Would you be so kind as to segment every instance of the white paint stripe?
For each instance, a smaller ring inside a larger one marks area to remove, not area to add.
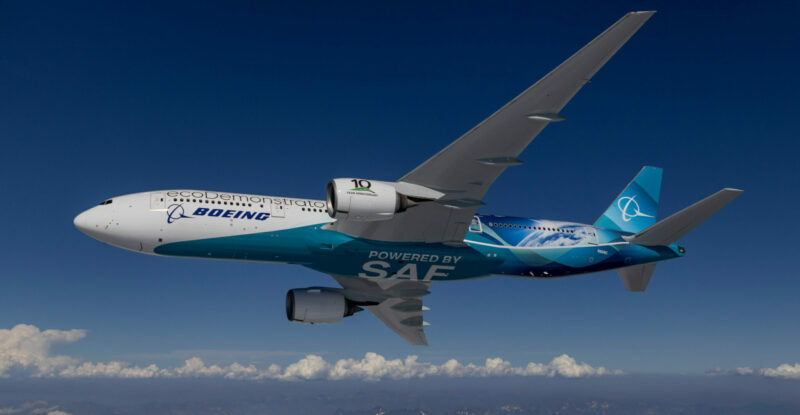
[[[532,250],[539,249],[569,248],[595,247],[599,247],[615,245],[628,245],[628,242],[617,242],[602,244],[580,245],[563,246],[543,247],[529,247],[507,246],[487,243],[475,241],[466,240],[463,242],[470,244],[475,244],[499,248]]]

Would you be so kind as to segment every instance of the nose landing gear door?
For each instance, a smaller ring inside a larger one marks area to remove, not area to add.
[[[166,210],[166,194],[154,192],[150,194],[150,210]]]

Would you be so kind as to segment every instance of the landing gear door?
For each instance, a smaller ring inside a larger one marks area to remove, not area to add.
[[[154,192],[150,194],[150,210],[166,210],[166,195],[163,193]]]

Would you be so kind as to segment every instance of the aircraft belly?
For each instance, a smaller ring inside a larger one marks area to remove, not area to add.
[[[544,266],[552,264],[558,264],[572,268],[581,268],[586,267],[600,263],[609,259],[617,251],[611,246],[584,246],[582,247],[556,248],[528,249],[522,249],[510,250],[512,255],[521,262],[534,267],[539,266]]]

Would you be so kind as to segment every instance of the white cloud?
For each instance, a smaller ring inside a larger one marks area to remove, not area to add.
[[[472,363],[462,364],[453,358],[440,365],[419,361],[417,356],[409,356],[404,359],[388,359],[376,353],[369,352],[361,359],[342,359],[332,363],[313,353],[283,368],[274,364],[264,368],[234,363],[226,366],[206,365],[198,356],[187,359],[182,366],[171,368],[161,368],[155,365],[137,366],[118,361],[104,362],[83,362],[68,356],[51,355],[51,348],[60,343],[70,343],[82,339],[87,333],[82,330],[50,330],[40,331],[36,326],[20,324],[9,330],[0,330],[0,376],[7,377],[20,374],[36,377],[60,377],[71,378],[94,377],[117,378],[188,378],[211,377],[250,380],[272,379],[289,381],[322,379],[327,380],[349,379],[371,381],[386,379],[408,379],[434,376],[457,377],[526,376],[539,376],[576,378],[583,377],[621,374],[622,372],[580,363],[566,354],[556,357],[546,364],[532,362],[522,366],[515,366],[501,358],[488,358],[481,366]]]
[[[782,378],[789,379],[800,379],[800,363],[794,363],[793,365],[789,364],[782,364],[774,368],[763,368],[758,370],[758,374],[768,377]]]
[[[0,415],[70,415],[69,413],[58,409],[58,405],[52,405],[45,401],[32,401],[30,402],[26,402],[19,406],[15,407],[8,407],[0,408]]]
[[[76,363],[74,359],[66,356],[50,356],[51,347],[60,343],[70,343],[82,339],[86,334],[85,330],[50,330],[40,331],[36,326],[20,324],[10,329],[0,329],[0,375],[6,374],[13,369],[29,371],[33,371],[32,375],[45,375],[53,372],[57,368]]]
[[[711,375],[718,375],[723,374],[749,376],[755,375],[774,378],[791,379],[800,379],[800,363],[795,363],[793,364],[782,364],[774,368],[761,368],[757,369],[750,367],[738,367],[732,370],[726,371],[720,368],[715,368],[705,373]]]

